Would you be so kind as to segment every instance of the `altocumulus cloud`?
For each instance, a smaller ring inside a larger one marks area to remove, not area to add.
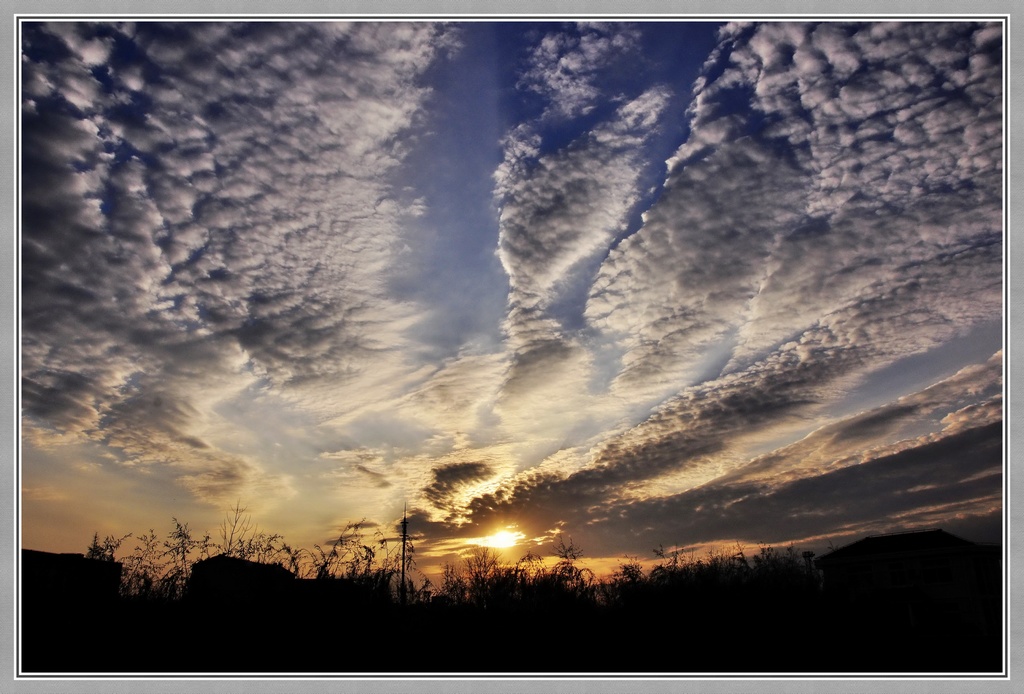
[[[828,411],[872,373],[999,319],[1002,306],[1001,36],[993,27],[956,24],[812,25],[727,25],[695,86],[689,138],[670,159],[665,186],[637,232],[611,249],[592,285],[585,316],[595,329],[617,337],[623,364],[611,388],[626,398],[675,390],[649,419],[596,448],[584,470],[527,477],[474,503],[480,518],[544,508],[536,529],[551,527],[557,519],[582,528],[614,497],[631,510],[656,502],[624,499],[656,494],[658,513],[641,523],[633,511],[580,532],[605,551],[624,551],[628,528],[656,528],[655,515],[664,515],[662,534],[683,542],[785,540],[830,532],[848,535],[855,523],[841,514],[829,518],[827,502],[804,516],[804,530],[776,531],[788,513],[781,492],[725,484],[734,470],[742,470],[756,441],[828,419]],[[871,447],[909,433],[900,422],[923,409],[924,395],[909,395],[892,405],[830,425],[847,444],[798,462],[785,453],[756,462],[763,478],[797,466],[801,478],[839,481],[828,466],[856,454],[859,462],[876,461],[841,475],[871,474],[890,462],[912,461],[924,479],[927,455],[935,455],[936,470],[965,465],[964,479],[975,474],[974,463],[997,469],[999,428],[988,418],[1002,407],[991,391],[1000,385],[1001,356],[986,372],[990,406],[974,422],[982,433],[952,432],[940,440],[908,438],[897,455]],[[886,528],[925,522],[913,514],[914,505],[938,509],[942,504],[922,497],[850,487],[849,499],[880,498],[870,509]],[[997,524],[999,475],[963,487],[964,504],[977,494],[974,510]],[[779,520],[771,531],[732,502],[762,495]],[[692,511],[695,492],[671,489],[710,489],[720,500],[685,527],[669,520]],[[974,436],[987,452],[973,462],[959,459],[958,442]]]
[[[438,91],[496,28],[471,23],[25,23],[22,68],[22,401],[26,443],[51,465],[69,441],[95,446],[107,471],[156,475],[216,506],[244,496],[269,508],[299,496],[311,538],[361,517],[385,526],[409,503],[421,560],[514,522],[530,539],[571,532],[592,556],[640,555],[660,543],[838,541],[868,531],[942,524],[991,537],[1001,512],[1002,346],[994,336],[1003,310],[1003,39],[1000,25],[968,22],[503,25],[487,99],[463,103]],[[491,219],[457,212],[478,184],[438,194],[429,158],[448,111],[501,104],[500,127],[459,134],[458,144],[488,166]],[[506,304],[436,289],[483,247],[493,248],[494,272],[468,268],[458,286],[499,279]],[[24,475],[35,506],[70,494],[27,463]],[[493,326],[494,342],[476,339],[459,325]],[[442,341],[424,325],[424,316],[452,328]],[[432,291],[416,294],[410,278],[430,276]]]
[[[260,380],[324,418],[345,414],[324,402],[324,392],[347,382],[380,389],[398,366],[394,355],[411,308],[390,301],[383,287],[403,218],[417,212],[389,183],[389,173],[402,165],[403,138],[427,94],[414,80],[445,42],[440,26],[372,24],[204,24],[140,25],[26,25],[23,106],[25,162],[23,272],[23,395],[25,412],[32,418],[100,440],[140,463],[165,462],[205,468],[209,461],[167,453],[174,441],[197,449],[217,403]],[[258,461],[236,462],[222,483],[192,485],[202,494],[259,471]],[[192,471],[184,479],[207,479],[210,475]],[[350,397],[345,406],[357,411],[361,402]]]

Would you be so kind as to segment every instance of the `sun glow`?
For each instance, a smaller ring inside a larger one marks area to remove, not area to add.
[[[477,544],[483,546],[495,548],[504,548],[513,547],[526,537],[522,532],[505,530],[502,530],[478,540]]]

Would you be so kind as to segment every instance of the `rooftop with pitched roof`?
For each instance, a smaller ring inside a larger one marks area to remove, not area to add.
[[[930,551],[976,547],[988,547],[964,539],[940,529],[903,532],[870,536],[834,550],[815,561],[816,565],[834,561],[890,554],[904,554],[909,552]]]

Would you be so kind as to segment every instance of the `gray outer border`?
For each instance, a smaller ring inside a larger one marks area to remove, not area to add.
[[[1021,57],[1012,51],[1012,1],[1006,0],[964,2],[960,0],[862,0],[856,4],[809,0],[786,0],[760,4],[752,0],[633,0],[475,0],[354,0],[329,4],[312,0],[158,0],[113,0],[93,1],[13,0],[2,44],[9,59],[3,62],[3,93],[10,107],[0,110],[3,139],[11,164],[0,172],[0,189],[4,190],[0,211],[11,224],[5,243],[0,244],[0,322],[11,329],[0,341],[0,375],[3,385],[12,389],[0,399],[0,418],[10,426],[0,427],[2,450],[9,452],[13,473],[18,465],[20,424],[18,386],[19,289],[15,282],[19,267],[16,173],[16,117],[17,15],[206,15],[225,16],[278,15],[395,15],[464,17],[570,15],[661,15],[728,18],[750,15],[765,19],[785,15],[862,17],[868,19],[885,16],[996,15],[1007,17],[1007,84],[1011,97],[1007,117],[1005,289],[1004,422],[1006,429],[1005,475],[1008,558],[1018,555],[1024,544],[1016,531],[1021,513],[1011,513],[1010,502],[1022,486],[1009,472],[1010,453],[1019,436],[1006,412],[1017,408],[1015,390],[1021,372],[1011,360],[1011,345],[1021,321],[1024,305],[1013,306],[1011,271],[1024,263],[1024,250],[1014,247],[1009,231],[1018,217],[1011,208],[1013,186],[1009,183],[1012,159],[1020,159],[1020,145],[1010,138],[1020,120],[1013,103],[1022,72]],[[975,680],[892,678],[739,678],[708,680],[685,678],[609,679],[580,677],[501,679],[279,679],[255,680],[203,679],[15,679],[14,606],[14,561],[19,531],[15,515],[15,476],[0,475],[0,555],[8,560],[0,564],[0,690],[7,692],[239,692],[363,692],[389,694],[396,692],[564,692],[568,694],[616,692],[747,692],[752,690],[782,692],[1024,692],[1024,687],[1010,678]],[[1024,632],[1018,619],[1012,622],[1009,674],[1019,673],[1024,661]],[[1010,591],[1010,615],[1017,611],[1022,598]],[[1016,564],[1010,574],[1011,586],[1020,576]]]

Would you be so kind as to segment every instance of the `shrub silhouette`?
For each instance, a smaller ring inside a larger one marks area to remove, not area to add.
[[[637,557],[627,558],[611,576],[600,579],[584,563],[582,550],[571,538],[557,537],[550,549],[551,562],[530,551],[512,563],[490,547],[475,547],[460,562],[444,564],[440,584],[436,588],[422,575],[414,582],[415,549],[411,540],[406,546],[407,591],[412,603],[432,601],[437,605],[487,610],[604,609],[700,608],[708,600],[727,598],[747,602],[785,595],[813,595],[820,587],[793,546],[781,551],[765,545],[749,560],[738,545],[732,553],[713,549],[700,556],[685,550],[654,549],[657,561],[647,572]],[[197,536],[188,524],[172,518],[173,528],[163,539],[153,530],[136,535],[93,537],[85,556],[110,561],[123,563],[121,596],[132,599],[176,601],[185,595],[194,563],[218,555],[283,567],[297,578],[349,583],[379,603],[397,603],[401,590],[401,547],[378,529],[368,538],[362,521],[348,523],[329,544],[314,544],[311,549],[293,547],[279,534],[262,531],[239,502],[227,511],[215,543],[207,532]],[[116,557],[129,538],[135,538],[134,547],[122,556]]]
[[[497,551],[488,547],[476,547],[458,564],[445,564],[438,598],[443,604],[472,607],[485,610],[533,610],[587,606],[596,606],[597,582],[593,572],[579,563],[583,553],[570,539],[568,545],[560,536],[552,549],[557,561],[551,568],[545,566],[542,556],[529,552],[514,563],[504,562]]]
[[[89,559],[122,564],[120,598],[105,607],[103,620],[78,620],[83,611],[48,612],[47,622],[29,626],[24,650],[41,670],[187,671],[544,672],[771,672],[891,670],[912,655],[915,670],[998,670],[998,644],[958,642],[920,646],[903,633],[877,634],[866,624],[832,610],[814,569],[795,549],[762,545],[750,554],[741,547],[703,551],[658,547],[649,563],[627,555],[610,576],[599,578],[587,567],[582,550],[571,538],[556,537],[545,557],[531,551],[511,562],[493,548],[475,547],[456,562],[445,564],[437,587],[420,575],[407,583],[408,601],[401,601],[402,545],[379,530],[369,533],[362,521],[346,524],[334,539],[307,549],[290,546],[280,534],[261,531],[240,503],[227,511],[216,542],[173,517],[170,532],[92,538],[85,554]],[[222,571],[216,589],[188,595],[196,562],[220,558],[210,566],[238,566],[237,574]],[[567,637],[586,634],[588,647],[565,660]],[[485,643],[468,661],[457,646],[469,638]],[[251,639],[225,639],[224,633],[258,634],[261,649],[251,649]],[[55,624],[61,625],[63,647],[50,649]],[[413,576],[414,552],[406,545],[406,576]],[[511,661],[509,655],[528,647],[529,661]],[[187,657],[171,659],[182,643],[192,644]],[[396,657],[395,640],[402,644],[402,657]],[[116,665],[104,659],[118,652]]]
[[[349,583],[379,602],[395,601],[400,591],[401,549],[378,529],[368,539],[363,529],[364,521],[348,523],[329,545],[314,544],[312,549],[294,547],[285,542],[281,534],[262,531],[239,502],[226,513],[219,529],[219,542],[212,542],[209,532],[198,536],[188,525],[172,517],[173,528],[163,539],[153,530],[136,535],[133,548],[121,556],[116,556],[132,534],[119,537],[108,536],[101,540],[96,532],[86,552],[86,557],[108,561],[120,561],[123,565],[120,595],[128,600],[177,601],[186,595],[193,566],[199,561],[215,556],[224,556],[256,563],[281,566],[297,578]],[[405,554],[408,595],[412,601],[428,599],[432,585],[421,575],[418,586],[414,584],[415,563],[414,544],[408,540]]]

